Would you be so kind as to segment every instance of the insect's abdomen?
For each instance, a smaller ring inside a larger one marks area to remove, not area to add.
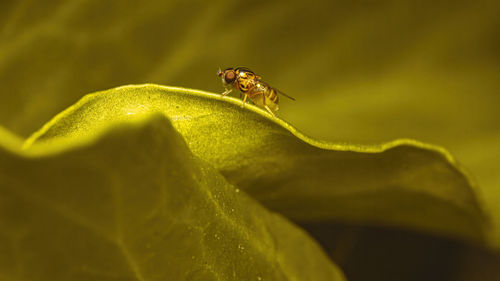
[[[279,99],[276,90],[267,85],[263,83],[257,83],[255,86],[254,92],[259,92],[263,94],[259,95],[255,95],[252,99],[254,103],[262,107],[265,105],[269,107],[272,111],[277,111],[279,108],[278,103]],[[264,94],[265,104],[264,103],[263,96]]]
[[[277,94],[276,90],[271,88],[272,89],[265,94],[269,94],[268,95],[266,95],[266,105],[273,111],[277,111],[279,108],[278,104],[279,100],[278,94]]]
[[[266,98],[267,98],[273,103],[278,104],[279,100],[278,94],[275,89],[271,88],[270,91],[266,92]]]
[[[276,90],[265,83],[261,82],[257,82],[255,86],[256,86],[255,92],[263,92],[266,98],[266,104],[271,103],[277,104],[279,101],[278,94]]]
[[[279,108],[278,104],[274,102],[271,100],[266,96],[265,99],[266,99],[265,104],[267,106],[273,111],[277,111]],[[263,100],[262,95],[257,95],[251,98],[254,103],[255,104],[261,107],[264,107],[264,103]]]

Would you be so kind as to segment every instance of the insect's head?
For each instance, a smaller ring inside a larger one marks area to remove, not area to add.
[[[218,69],[217,74],[221,78],[224,85],[233,84],[236,80],[236,73],[234,69],[232,68],[228,68],[222,71],[219,67],[219,71]]]

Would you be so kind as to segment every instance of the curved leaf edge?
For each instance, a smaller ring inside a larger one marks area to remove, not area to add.
[[[327,150],[342,151],[347,151],[365,153],[378,153],[386,151],[399,146],[411,146],[426,150],[432,151],[439,154],[466,176],[471,186],[477,187],[476,179],[454,158],[450,152],[443,147],[436,145],[422,142],[417,140],[406,138],[400,138],[390,141],[378,144],[368,145],[364,145],[345,143],[337,143],[315,139],[301,132],[295,127],[281,118],[270,116],[268,112],[252,104],[246,104],[245,109],[252,111],[273,122],[279,125],[301,140],[315,147]],[[86,95],[77,102],[56,115],[39,129],[27,138],[23,145],[23,149],[26,149],[33,145],[40,136],[44,134],[55,124],[61,119],[70,114],[97,95],[103,94],[111,90],[125,89],[130,88],[155,88],[168,91],[177,94],[184,94],[222,101],[241,106],[242,100],[234,97],[222,96],[218,94],[201,90],[180,87],[157,85],[159,84],[139,84],[135,85],[131,84],[92,93]]]
[[[5,128],[1,126],[0,127],[0,148],[2,148],[12,153],[15,153],[20,151],[24,141],[22,138],[14,134]]]
[[[50,155],[52,153],[59,153],[82,145],[91,144],[110,128],[124,123],[133,122],[137,122],[141,125],[150,114],[130,120],[126,122],[120,121],[110,123],[84,138],[73,139],[72,141],[59,141],[55,143],[43,143],[34,145],[38,138],[43,135],[55,124],[68,115],[69,115],[96,96],[106,94],[109,90],[137,89],[146,88],[167,91],[174,94],[189,95],[207,99],[213,99],[235,105],[242,106],[242,100],[238,98],[223,96],[219,94],[200,90],[180,87],[151,84],[133,84],[116,87],[88,94],[84,96],[74,104],[57,114],[40,128],[32,134],[23,142],[17,137],[8,132],[3,132],[0,129],[0,136],[5,135],[10,135],[8,138],[0,137],[0,147],[4,147],[11,152],[29,157],[34,156]],[[485,223],[488,230],[492,228],[492,221],[488,211],[485,208],[484,200],[476,181],[469,171],[465,168],[443,147],[407,138],[400,138],[384,143],[369,145],[364,145],[345,143],[336,143],[312,138],[301,132],[295,127],[279,117],[273,117],[265,110],[251,104],[246,104],[245,109],[253,112],[282,127],[302,141],[310,145],[324,150],[357,152],[360,153],[379,153],[402,146],[410,146],[436,153],[445,159],[449,164],[462,173],[471,187],[475,192],[477,202],[482,208],[485,215]],[[486,231],[486,236],[493,236],[492,231]]]
[[[360,152],[365,153],[379,153],[393,148],[399,146],[412,146],[437,152],[447,159],[452,164],[456,166],[457,162],[451,154],[444,147],[407,138],[399,138],[391,141],[378,144],[368,145],[364,145],[345,143],[337,143],[315,139],[301,132],[295,127],[279,117],[271,117],[268,112],[252,104],[246,104],[245,109],[252,111],[273,122],[284,128],[301,140],[315,147],[328,150]],[[24,149],[29,147],[42,135],[50,128],[61,119],[73,112],[95,96],[106,93],[111,90],[115,90],[131,88],[139,89],[142,88],[154,88],[171,92],[177,94],[184,94],[222,101],[241,106],[242,100],[234,97],[222,96],[218,94],[201,90],[180,87],[157,85],[159,84],[132,84],[113,88],[88,94],[83,97],[77,102],[56,115],[49,121],[42,126],[43,127],[30,135],[23,144]]]

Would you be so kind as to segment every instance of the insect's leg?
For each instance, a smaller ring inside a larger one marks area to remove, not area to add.
[[[230,93],[232,93],[230,92],[234,89],[233,88],[227,89],[225,89],[227,90],[220,95],[225,96],[229,94]]]
[[[248,96],[252,97],[254,87],[253,89],[253,87],[251,88],[243,94],[245,94],[245,96],[243,102],[241,106],[243,109],[246,102],[247,97],[250,97]]]
[[[264,106],[269,113],[274,117],[276,117],[272,110],[266,105],[264,105]]]
[[[262,92],[263,105],[270,114],[274,117],[276,117],[272,110],[266,105],[266,95],[263,93]]]
[[[243,100],[243,102],[241,106],[243,109],[246,102],[246,100],[248,96],[246,93],[245,96]]]

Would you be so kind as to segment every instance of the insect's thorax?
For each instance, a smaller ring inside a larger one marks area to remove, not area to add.
[[[239,90],[243,92],[243,93],[247,93],[253,86],[254,85],[254,81],[250,79],[246,79],[238,77],[237,82],[238,91]]]
[[[252,72],[248,70],[240,69],[236,69],[237,79],[237,84],[238,90],[242,91],[244,93],[248,92],[254,85],[255,83],[255,74]]]

